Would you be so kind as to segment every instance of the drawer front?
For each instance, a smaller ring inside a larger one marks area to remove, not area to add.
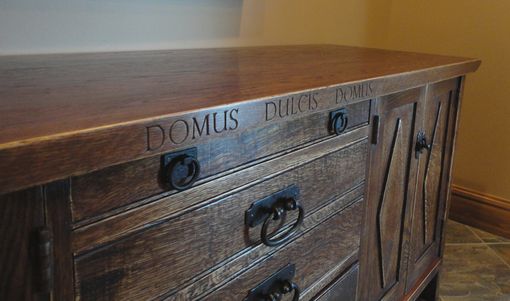
[[[330,117],[327,111],[284,122],[275,123],[243,131],[236,135],[212,140],[202,145],[196,145],[197,151],[197,158],[201,165],[201,169],[197,184],[212,179],[220,173],[235,168],[241,168],[271,155],[332,135],[328,127]],[[73,200],[72,215],[74,221],[86,223],[86,220],[130,204],[142,199],[162,193],[177,193],[173,191],[168,191],[161,182],[161,160],[159,156],[111,167],[72,179],[72,196]],[[346,133],[367,123],[369,117],[370,101],[347,105],[348,120]]]
[[[359,247],[359,242],[362,213],[362,202],[358,202],[335,215],[291,243],[285,248],[277,252],[266,260],[245,272],[229,283],[205,298],[210,301],[243,300],[251,289],[255,288],[266,279],[282,268],[289,264],[295,264],[295,276],[291,279],[300,289],[302,296],[299,300],[309,300],[311,296],[308,296],[307,291],[313,287],[315,283],[320,281],[323,275],[335,267],[356,258]],[[291,300],[291,292],[283,300]]]
[[[359,270],[359,266],[360,265],[356,264],[345,273],[332,283],[320,294],[313,301],[356,301],[356,296],[357,286]]]
[[[126,298],[168,295],[191,282],[193,277],[207,273],[211,269],[219,266],[230,257],[244,250],[248,252],[260,243],[261,224],[251,229],[245,225],[245,212],[252,203],[291,186],[298,186],[300,193],[298,200],[305,210],[305,222],[321,208],[336,199],[344,206],[362,195],[362,184],[365,178],[367,143],[366,139],[343,148],[338,146],[325,155],[316,159],[297,166],[283,173],[274,175],[253,186],[211,202],[206,202],[199,208],[178,216],[156,221],[148,220],[146,226],[112,243],[107,243],[96,249],[79,255],[76,259],[77,294],[84,300],[122,299]],[[291,212],[282,220],[288,225],[294,223],[297,217],[296,210]],[[105,229],[114,229],[113,224]],[[267,247],[267,252],[273,248]]]

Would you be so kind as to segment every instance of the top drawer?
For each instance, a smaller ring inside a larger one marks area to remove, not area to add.
[[[243,131],[233,136],[218,138],[197,146],[197,158],[201,166],[200,177],[195,185],[208,181],[222,175],[227,170],[238,169],[251,165],[270,156],[331,135],[329,128],[329,112],[321,112],[285,122],[279,122]],[[161,182],[161,156],[156,156],[107,168],[85,175],[72,178],[72,211],[73,221],[87,223],[94,220],[108,212],[116,212],[115,209],[121,209],[137,201],[165,192],[167,196],[177,191],[165,191],[169,189]],[[352,130],[368,123],[370,104],[370,100],[346,106],[348,120],[346,132]]]

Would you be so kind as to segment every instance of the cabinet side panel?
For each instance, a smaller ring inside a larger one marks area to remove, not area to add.
[[[0,249],[0,300],[38,300],[45,299],[45,295],[37,294],[36,274],[34,276],[34,269],[36,265],[35,259],[33,255],[34,251],[34,246],[33,242],[38,228],[44,225],[43,202],[42,191],[41,187],[36,187],[0,196],[0,240],[2,245]]]

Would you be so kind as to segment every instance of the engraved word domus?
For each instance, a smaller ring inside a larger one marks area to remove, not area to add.
[[[207,136],[219,134],[224,132],[236,130],[239,126],[239,122],[238,117],[240,109],[236,108],[218,112],[208,113],[204,115],[194,116],[187,118],[176,119],[167,124],[157,124],[146,127],[147,143],[147,147],[146,151],[153,151],[158,149],[167,144],[178,145]]]
[[[275,119],[281,118],[285,118],[289,116],[316,110],[318,106],[318,92],[313,92],[315,93],[310,92],[310,93],[287,97],[271,101],[265,103],[265,120],[268,121]]]
[[[346,102],[350,100],[354,100],[366,98],[373,96],[374,90],[372,81],[367,83],[362,83],[344,87],[336,88],[336,104]]]

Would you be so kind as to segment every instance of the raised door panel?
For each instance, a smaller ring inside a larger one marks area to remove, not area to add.
[[[426,273],[428,269],[436,264],[440,257],[440,241],[444,219],[450,176],[451,156],[452,152],[456,111],[458,79],[454,79],[429,86],[427,91],[424,111],[423,126],[421,130],[425,134],[427,147],[420,153],[416,153],[419,159],[413,215],[411,242],[411,253],[409,267],[407,288],[409,290],[416,285],[422,274]]]
[[[409,211],[411,207],[413,192],[409,187],[414,187],[414,177],[410,176],[416,171],[416,160],[412,160],[414,153],[413,143],[416,129],[415,124],[420,124],[421,100],[424,94],[424,89],[414,89],[378,99],[374,119],[374,132],[372,136],[372,147],[370,155],[370,172],[367,193],[367,205],[365,214],[363,255],[361,264],[362,278],[359,292],[360,300],[395,300],[402,296],[405,288],[405,277],[408,248]]]

